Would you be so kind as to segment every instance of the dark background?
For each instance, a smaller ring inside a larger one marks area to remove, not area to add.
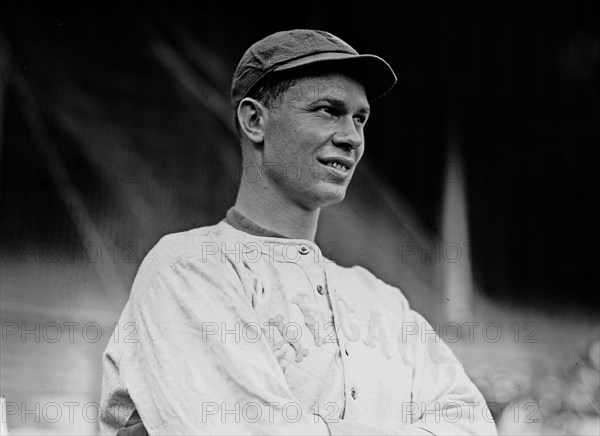
[[[121,146],[153,163],[153,172],[169,176],[169,183],[181,191],[177,204],[190,213],[168,222],[168,231],[217,221],[234,199],[235,182],[221,189],[205,174],[213,191],[176,180],[175,166],[187,166],[229,149],[230,157],[238,152],[227,128],[213,116],[186,112],[186,99],[149,47],[159,37],[197,61],[195,71],[226,96],[232,71],[248,44],[276,30],[300,27],[324,28],[350,42],[359,52],[374,52],[388,60],[399,76],[398,86],[384,99],[373,104],[375,114],[368,126],[367,155],[379,175],[413,208],[421,223],[434,234],[438,234],[445,159],[450,137],[456,138],[465,160],[459,174],[467,180],[473,270],[483,292],[494,299],[551,310],[596,310],[599,299],[595,280],[598,266],[598,179],[600,132],[599,10],[596,2],[477,2],[441,3],[412,1],[394,5],[303,5],[193,6],[156,1],[145,4],[64,5],[5,2],[2,9],[3,44],[40,105],[46,125],[87,205],[95,218],[116,207],[81,143],[104,128],[122,131]],[[1,238],[6,247],[79,240],[37,152],[31,150],[27,124],[18,108],[19,95],[7,87],[2,135]],[[79,138],[57,117],[56,110],[73,118]],[[138,174],[139,168],[117,167],[112,170]],[[194,212],[209,203],[211,212]],[[98,152],[101,141],[88,146]]]

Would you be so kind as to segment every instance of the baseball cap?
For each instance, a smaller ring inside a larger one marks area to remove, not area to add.
[[[395,85],[397,78],[391,66],[381,58],[372,54],[360,54],[346,42],[328,32],[308,29],[297,29],[285,31],[276,32],[256,42],[248,48],[242,57],[234,73],[231,88],[231,101],[235,110],[242,99],[260,82],[271,73],[288,70],[309,65],[329,63],[341,72],[345,71],[358,73],[367,93],[368,99],[372,101],[384,95]]]

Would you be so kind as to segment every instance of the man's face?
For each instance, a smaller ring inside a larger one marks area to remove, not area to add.
[[[369,106],[364,88],[359,82],[343,74],[330,74],[303,78],[287,90],[269,111],[265,127],[264,150],[264,173],[268,183],[279,192],[282,197],[307,210],[311,210],[340,202],[344,199],[348,185],[364,152],[364,127],[369,115]]]

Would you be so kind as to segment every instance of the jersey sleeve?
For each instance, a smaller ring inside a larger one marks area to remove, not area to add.
[[[323,419],[303,410],[286,383],[285,377],[274,356],[234,266],[223,257],[212,255],[209,259],[182,258],[153,270],[147,278],[140,278],[134,289],[122,320],[134,323],[137,333],[135,343],[129,344],[119,363],[120,374],[149,434],[329,434]]]
[[[388,287],[395,302],[388,305],[398,312],[394,317],[398,320],[398,325],[394,326],[399,335],[398,344],[405,362],[412,370],[412,390],[410,404],[402,404],[402,411],[396,414],[397,419],[387,421],[375,426],[368,425],[343,419],[328,423],[332,435],[355,434],[408,435],[497,435],[497,430],[491,413],[483,396],[465,372],[462,364],[425,318],[417,312],[411,309],[407,300],[397,288],[388,285],[377,279],[375,285]]]
[[[482,394],[466,373],[462,364],[447,344],[443,341],[430,324],[421,314],[410,309],[407,300],[402,295],[405,317],[405,325],[403,337],[410,356],[410,360],[414,369],[412,403],[409,408],[413,424],[436,435],[464,434],[481,435],[496,435],[497,431],[492,415]]]

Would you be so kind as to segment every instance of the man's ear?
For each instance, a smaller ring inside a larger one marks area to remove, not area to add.
[[[261,143],[264,141],[266,116],[268,116],[266,107],[260,102],[252,98],[246,97],[239,103],[237,111],[237,116],[241,131],[254,143]]]

